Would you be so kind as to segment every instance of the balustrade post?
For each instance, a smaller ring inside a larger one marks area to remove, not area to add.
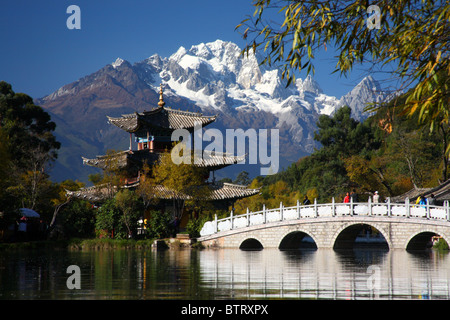
[[[369,194],[368,203],[368,215],[371,216],[372,216],[373,212],[372,208],[373,209],[371,198]]]
[[[283,205],[281,201],[280,204],[280,221],[283,221]]]
[[[267,220],[266,217],[266,207],[264,203],[263,206],[263,223],[265,224]]]
[[[409,218],[410,216],[410,203],[409,198],[406,198],[405,201],[406,213],[406,217]]]
[[[336,216],[335,199],[336,198],[332,197],[332,211],[331,213],[332,217]]]
[[[354,198],[350,197],[350,216],[353,216],[353,199]]]
[[[317,198],[315,198],[314,201],[314,210],[315,216],[317,219],[318,215],[318,211],[317,202]]]
[[[247,207],[246,215],[247,221],[247,227],[250,226],[250,221],[249,212],[249,208]]]
[[[297,216],[299,220],[301,218],[300,213],[300,204],[298,199],[297,202]]]
[[[218,231],[218,223],[217,214],[215,214],[214,223],[214,233],[217,233]]]
[[[445,201],[445,210],[447,213],[447,221],[450,221],[450,203],[447,201],[449,200]]]
[[[388,216],[392,216],[391,207],[391,200],[389,196],[387,199],[387,206],[388,204],[387,210],[387,214]]]
[[[428,199],[426,201],[426,219],[430,219],[430,207]]]
[[[231,231],[234,227],[233,221],[233,217],[234,213],[232,209],[230,213],[230,217],[231,229],[230,227]]]

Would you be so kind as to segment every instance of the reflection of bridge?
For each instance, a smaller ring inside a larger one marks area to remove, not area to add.
[[[305,244],[305,239],[311,238],[317,248],[345,248],[352,247],[355,241],[363,233],[369,234],[375,229],[372,235],[377,234],[389,249],[409,249],[424,248],[430,241],[433,236],[441,237],[450,244],[450,207],[448,202],[443,206],[418,205],[410,204],[408,199],[403,203],[367,203],[335,203],[334,198],[332,203],[325,204],[299,205],[291,207],[284,207],[281,203],[279,208],[262,210],[234,216],[233,212],[226,218],[206,222],[200,232],[201,236],[198,240],[206,246],[227,248],[272,248],[289,249],[298,248]],[[374,236],[366,237],[371,240],[376,240]]]
[[[325,249],[314,251],[280,251],[276,249],[268,249],[256,252],[248,252],[232,250],[199,250],[199,259],[202,285],[213,290],[216,297],[233,297],[233,299],[299,299],[409,299],[425,298],[432,299],[450,299],[450,255],[422,255],[410,254],[404,250],[380,251],[358,251],[344,252]],[[187,260],[187,265],[193,260]]]

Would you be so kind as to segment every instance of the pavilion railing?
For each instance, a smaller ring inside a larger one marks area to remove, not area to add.
[[[215,214],[215,220],[206,222],[200,232],[201,236],[211,235],[220,232],[258,225],[288,220],[292,220],[308,218],[331,217],[356,216],[380,216],[430,219],[439,220],[450,221],[450,206],[448,201],[445,201],[443,206],[412,204],[407,197],[404,203],[391,203],[389,197],[386,203],[372,203],[370,197],[368,202],[346,203],[337,203],[333,198],[331,203],[323,204],[318,204],[315,198],[313,205],[300,205],[299,200],[295,206],[285,207],[280,202],[280,207],[271,209],[267,209],[263,204],[263,210],[255,212],[250,212],[248,208],[246,214],[234,215],[233,211],[230,212],[230,216],[219,220]]]

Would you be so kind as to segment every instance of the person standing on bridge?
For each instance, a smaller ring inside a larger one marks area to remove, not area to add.
[[[349,203],[350,201],[350,196],[348,192],[347,191],[345,198],[344,199],[344,203]]]
[[[355,189],[353,189],[350,195],[350,199],[351,198],[353,203],[359,202],[358,201],[358,196]]]
[[[431,206],[435,206],[436,204],[436,199],[434,195],[435,194],[431,194],[429,199],[428,200],[429,205]]]
[[[303,203],[303,205],[310,205],[311,204],[310,200],[309,200],[307,195],[305,195]]]
[[[378,203],[379,201],[379,195],[378,191],[375,191],[374,195],[373,196],[373,203]]]

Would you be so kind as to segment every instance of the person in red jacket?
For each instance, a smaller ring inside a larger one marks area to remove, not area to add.
[[[350,196],[348,192],[347,191],[345,198],[344,199],[344,203],[349,203],[350,201]]]

